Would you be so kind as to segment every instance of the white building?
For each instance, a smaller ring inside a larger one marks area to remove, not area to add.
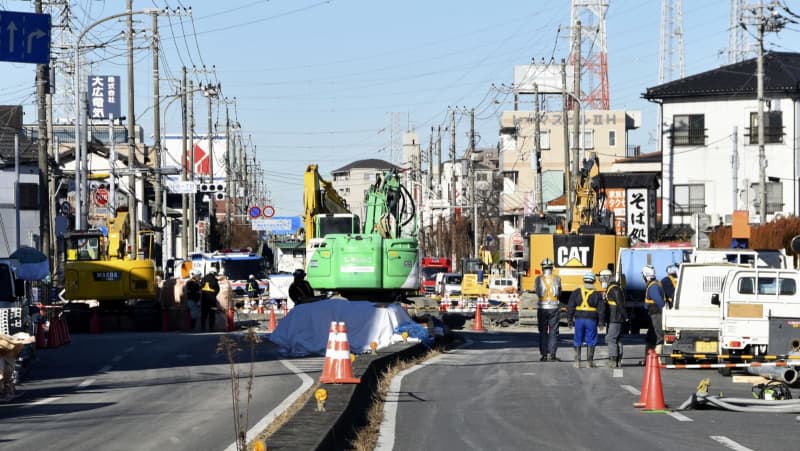
[[[756,59],[749,59],[647,89],[643,97],[659,104],[662,120],[661,146],[662,152],[662,187],[663,223],[668,224],[689,224],[693,213],[711,214],[712,224],[729,223],[734,210],[748,210],[751,222],[759,222],[760,178],[758,139],[758,119]],[[800,121],[800,54],[771,52],[764,56],[764,94],[765,98],[764,129],[766,165],[767,222],[779,215],[798,214],[800,202],[800,144],[798,134]]]

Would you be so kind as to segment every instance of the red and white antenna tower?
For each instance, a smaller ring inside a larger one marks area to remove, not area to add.
[[[573,45],[570,52],[570,62],[574,63],[576,59],[574,48],[577,21],[581,21],[580,33],[581,41],[581,99],[583,108],[589,109],[610,110],[606,29],[605,15],[608,8],[608,0],[571,0],[570,35],[570,41]]]

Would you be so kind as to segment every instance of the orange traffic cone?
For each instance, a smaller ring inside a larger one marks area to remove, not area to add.
[[[234,318],[233,311],[231,308],[227,308],[227,331],[231,333],[234,329]]]
[[[43,320],[37,323],[36,340],[35,345],[36,349],[45,349],[47,346],[45,335],[44,326]]]
[[[633,407],[642,408],[646,406],[648,393],[648,388],[650,381],[650,374],[652,370],[651,363],[650,354],[655,351],[651,350],[647,350],[647,356],[645,360],[645,366],[639,400],[633,404],[635,406]]]
[[[91,333],[96,334],[101,332],[99,315],[98,310],[99,309],[95,308],[90,323],[90,329]]]
[[[664,402],[662,384],[660,374],[660,365],[657,353],[653,352],[647,356],[650,361],[650,378],[647,387],[647,393],[644,411],[662,411],[666,409],[666,406]]]
[[[336,352],[337,328],[337,322],[332,321],[329,328],[329,334],[322,374],[322,377],[333,377],[335,366],[334,352]]]
[[[269,328],[270,332],[274,331],[277,327],[277,323],[275,313],[274,306],[272,306],[270,310],[269,323]]]
[[[329,347],[326,352],[326,360],[320,382],[325,384],[336,383],[360,383],[360,378],[354,377],[352,371],[352,365],[350,357],[349,343],[347,337],[346,326],[344,322],[339,322],[336,328],[333,351]],[[330,353],[332,373],[325,374],[325,370],[329,368],[328,362]]]
[[[480,303],[476,307],[476,311],[474,320],[473,325],[473,331],[484,332],[486,332],[486,330],[483,326],[481,310],[482,310]]]

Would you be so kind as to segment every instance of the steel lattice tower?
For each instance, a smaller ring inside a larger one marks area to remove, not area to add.
[[[661,7],[660,39],[659,56],[659,73],[658,80],[659,84],[685,77],[684,44],[682,9],[682,0],[662,0]]]
[[[752,8],[748,8],[744,0],[731,0],[729,26],[729,39],[727,53],[729,64],[735,63],[745,59],[755,57],[757,48],[751,35],[746,32],[742,24],[754,23],[755,19]]]
[[[608,0],[571,0],[570,35],[570,42],[575,43],[576,21],[581,21],[581,84],[581,98],[584,108],[606,110],[610,109],[609,81],[605,14],[608,7]],[[570,61],[575,63],[574,46],[570,51]]]

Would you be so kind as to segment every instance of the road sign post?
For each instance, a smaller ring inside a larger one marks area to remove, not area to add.
[[[48,64],[50,59],[51,23],[51,16],[47,14],[42,14],[6,11],[0,11],[0,61],[41,64]]]

